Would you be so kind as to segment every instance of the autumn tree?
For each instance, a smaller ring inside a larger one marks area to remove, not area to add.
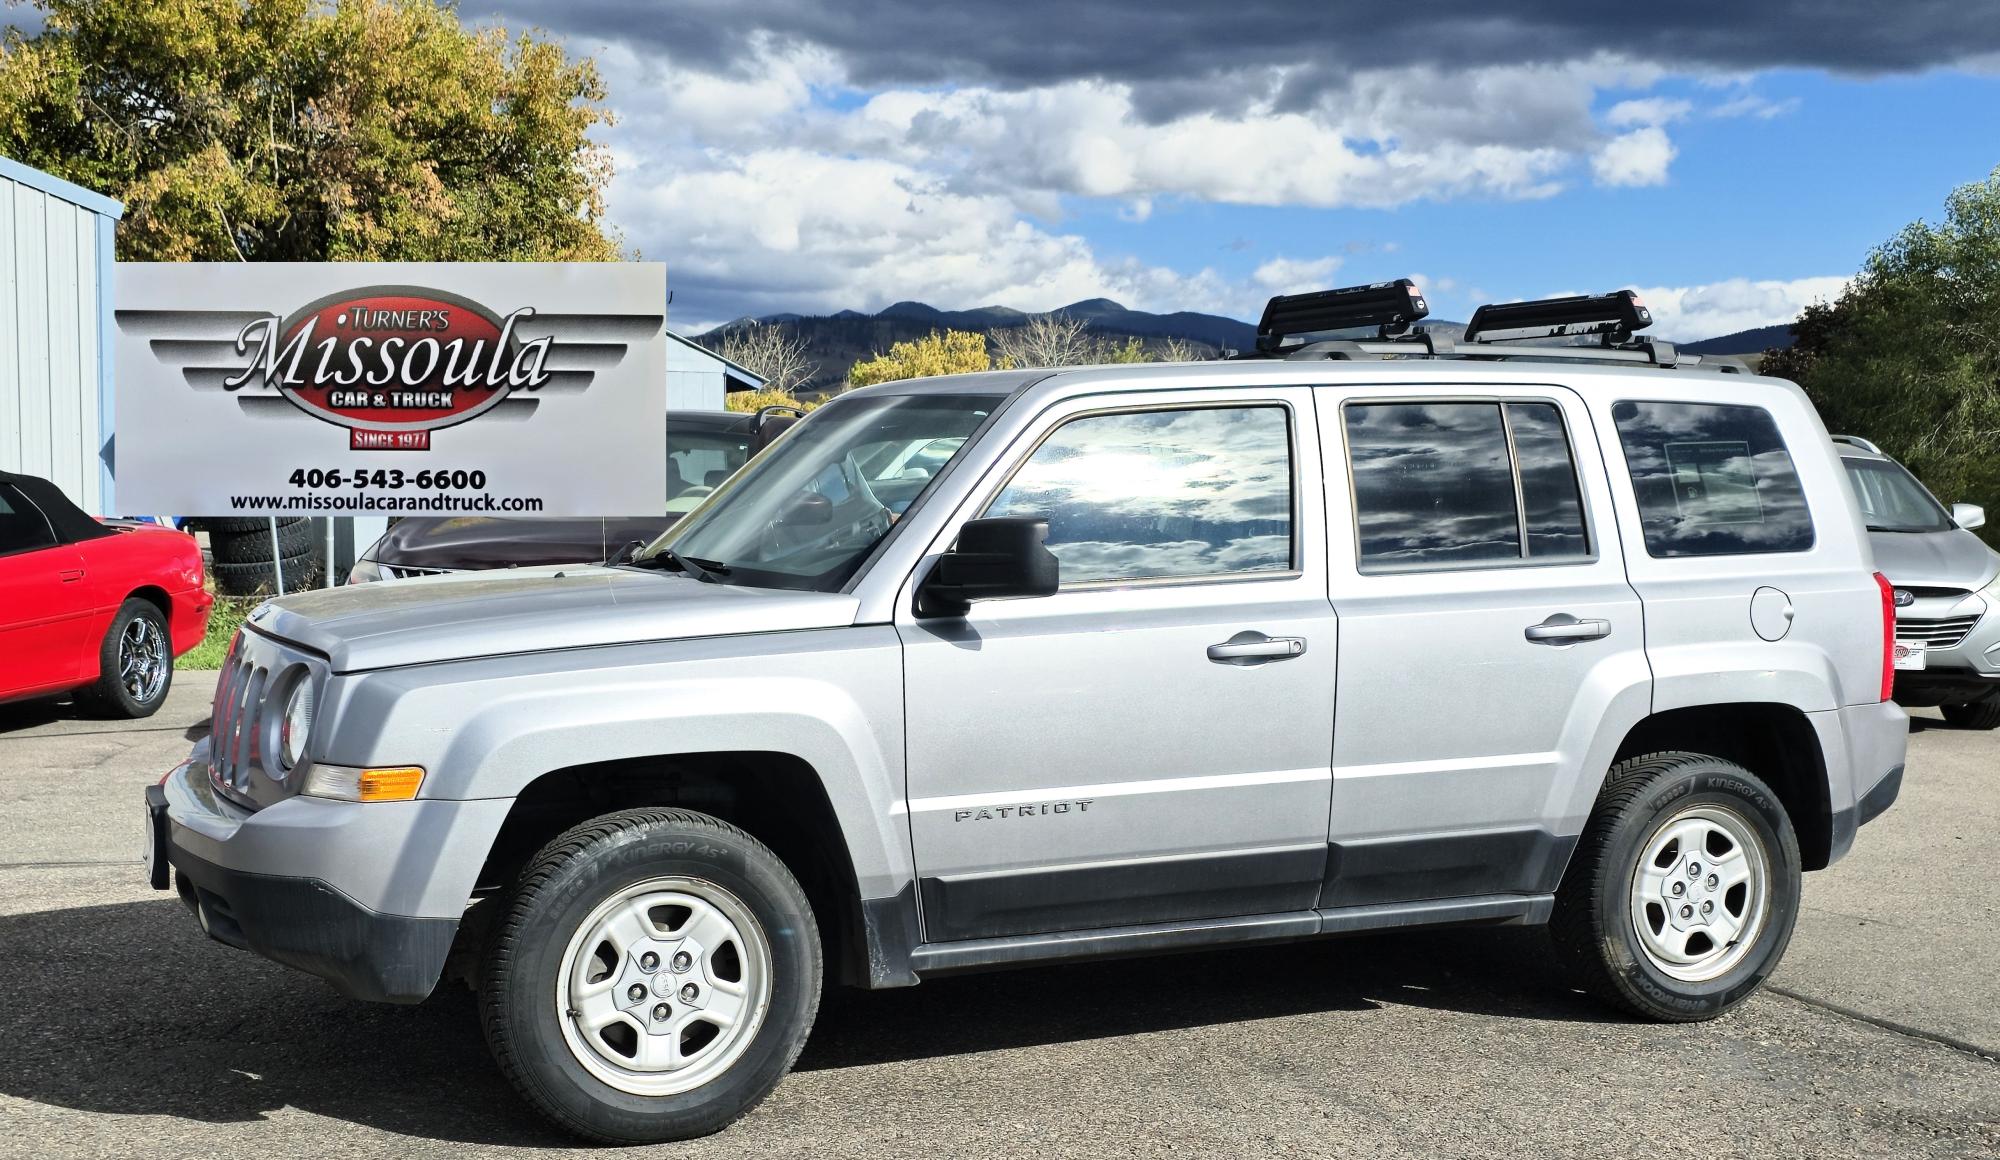
[[[806,342],[790,328],[777,324],[752,321],[733,326],[708,340],[706,344],[720,356],[765,378],[765,390],[789,395],[811,375],[816,363],[809,355]]]
[[[117,255],[125,260],[614,260],[621,249],[602,223],[610,157],[588,134],[609,119],[595,65],[536,35],[464,28],[452,7],[420,0],[31,0],[42,16],[38,31],[10,30],[0,48],[0,153],[125,202]]]
[[[2000,408],[2000,168],[1984,181],[1962,186],[1949,196],[1943,223],[1914,222],[1873,252],[1859,275],[1833,304],[1809,307],[1794,326],[1795,346],[1766,355],[1763,372],[1796,380],[1808,391],[1830,430],[1865,436],[1902,461],[1945,502],[1966,501],[2000,512]],[[2000,543],[2000,525],[1991,525],[1980,534]]]
[[[1001,366],[1019,368],[1066,366],[1098,361],[1091,357],[1094,345],[1085,321],[1062,312],[1030,316],[1023,324],[995,330],[991,336],[997,361]]]
[[[893,344],[889,352],[856,363],[849,372],[850,385],[858,387],[911,378],[991,370],[985,336],[974,332],[947,330],[941,334],[934,330],[925,338]]]

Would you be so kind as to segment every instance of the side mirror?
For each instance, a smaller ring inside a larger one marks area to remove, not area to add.
[[[803,492],[784,507],[776,521],[782,526],[793,527],[822,526],[832,522],[834,504],[829,497],[815,492]]]
[[[975,600],[1053,595],[1059,588],[1059,560],[1044,546],[1049,528],[1046,520],[1038,517],[998,517],[973,520],[962,526],[956,546],[940,558],[917,592],[917,615],[926,617],[963,616]]]
[[[1954,503],[1952,507],[1952,516],[1955,523],[1963,530],[1974,530],[1984,526],[1986,521],[1983,506],[1965,503]]]

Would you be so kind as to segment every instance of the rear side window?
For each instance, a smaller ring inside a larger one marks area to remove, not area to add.
[[[0,484],[0,556],[52,547],[56,541],[48,522],[37,507],[30,503],[10,485]]]
[[[1795,468],[1770,414],[1762,408],[1738,405],[1620,401],[1612,409],[1640,511],[1647,552],[1654,557],[1708,556],[1806,551],[1814,545],[1814,529]]]
[[[1437,570],[1511,562],[1554,563],[1590,557],[1572,452],[1559,409],[1554,404],[1477,402],[1409,403],[1349,403],[1344,411],[1362,573]]]

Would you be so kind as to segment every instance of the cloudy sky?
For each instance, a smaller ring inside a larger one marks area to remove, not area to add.
[[[1871,247],[1910,219],[1936,216],[1949,189],[2000,165],[2000,16],[1985,0],[1662,0],[1649,4],[1438,0],[1414,7],[1326,0],[672,0],[464,0],[467,18],[544,28],[598,58],[620,123],[604,135],[618,162],[610,211],[630,246],[668,265],[676,329],[693,330],[746,314],[876,309],[903,298],[954,309],[994,303],[1038,311],[1099,295],[1148,310],[1196,309],[1253,319],[1270,293],[1414,275],[1442,317],[1463,319],[1478,301],[1635,286],[1644,290],[1666,336],[1687,340],[1790,319],[1803,304],[1834,293]]]

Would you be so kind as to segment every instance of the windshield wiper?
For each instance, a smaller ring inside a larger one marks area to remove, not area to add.
[[[729,575],[731,571],[729,566],[721,562],[682,555],[670,548],[664,548],[653,555],[632,561],[630,567],[670,569],[679,570],[700,581],[710,583],[723,583],[722,577]]]

